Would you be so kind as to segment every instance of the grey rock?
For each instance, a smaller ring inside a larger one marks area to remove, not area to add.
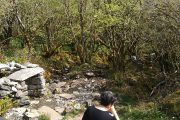
[[[42,107],[38,109],[38,113],[39,111],[42,115],[43,114],[49,115],[50,119],[53,120],[60,120],[64,117],[62,116],[57,112],[51,108],[46,106],[42,106]]]
[[[28,62],[23,65],[29,68],[33,68],[38,67],[40,66],[37,64],[33,64],[29,62]]]
[[[15,92],[19,91],[14,87],[12,87],[12,91]]]
[[[31,105],[30,104],[30,102],[29,97],[25,96],[24,97],[20,99],[19,104],[21,106]]]
[[[4,82],[5,82],[3,78],[1,78],[0,81],[0,85],[4,84]]]
[[[27,67],[22,65],[18,63],[14,63],[16,64],[14,66],[18,68],[23,69],[27,68]]]
[[[39,101],[37,100],[32,100],[34,101],[30,101],[31,106],[32,105],[36,105],[39,104]]]
[[[57,87],[60,87],[65,86],[66,82],[59,82],[57,85]]]
[[[20,108],[14,108],[10,110],[5,114],[5,118],[8,120],[23,120],[23,118],[24,114],[23,116],[24,112],[25,114],[26,108],[22,107]]]
[[[11,87],[6,85],[0,85],[0,90],[11,91]]]
[[[23,81],[29,78],[41,73],[44,72],[44,69],[39,67],[35,68],[30,68],[22,69],[14,73],[7,77],[10,79],[16,81]]]
[[[61,114],[63,113],[65,109],[60,107],[55,107],[55,111]]]
[[[17,84],[16,87],[16,89],[21,90],[23,90],[23,87],[19,84]]]
[[[85,75],[87,77],[95,77],[95,74],[92,72],[86,72]]]
[[[39,115],[40,116],[39,112],[35,109],[29,109],[24,115],[24,119],[27,120],[38,120]]]
[[[68,99],[74,98],[76,97],[72,94],[69,94],[66,93],[58,95],[63,98]]]
[[[0,97],[3,97],[8,95],[12,93],[13,92],[9,91],[0,90]]]
[[[9,65],[0,63],[0,69],[5,69],[3,68],[7,69],[5,68],[9,69]]]
[[[21,92],[23,91],[19,90],[18,90],[15,95],[16,98],[23,98],[24,96],[28,96],[28,91]]]

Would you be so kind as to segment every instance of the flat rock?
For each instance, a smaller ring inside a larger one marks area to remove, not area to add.
[[[4,82],[4,79],[1,78],[0,80],[0,84],[1,86]]]
[[[8,79],[10,79],[16,81],[23,81],[29,78],[41,73],[44,72],[44,69],[39,67],[35,68],[30,68],[22,69],[14,73],[9,76],[8,75]]]
[[[57,107],[55,107],[55,111],[61,114],[64,112],[65,108]]]
[[[0,69],[8,68],[10,67],[6,64],[1,64],[0,62]]]
[[[57,87],[60,87],[65,86],[66,82],[59,82],[57,85]]]
[[[38,111],[39,110],[34,109],[30,109],[32,110],[28,110],[24,115],[25,115],[25,120],[27,119],[28,120],[38,120],[38,118],[40,115]]]
[[[20,108],[13,108],[6,113],[4,117],[8,120],[22,120],[25,112],[27,108],[22,107]]]
[[[68,94],[64,93],[65,94],[61,94],[59,95],[60,97],[68,99],[74,98],[76,97],[72,94]]]
[[[0,90],[0,97],[3,97],[8,95],[11,94],[11,91]]]
[[[57,112],[51,108],[46,106],[42,106],[42,107],[38,109],[38,113],[39,112],[42,114],[48,115],[50,118],[50,120],[60,120],[64,117],[62,116]]]
[[[11,87],[9,86],[4,85],[0,85],[0,90],[11,91]]]
[[[38,67],[40,66],[37,64],[33,64],[29,62],[28,62],[23,65],[29,68],[33,68]]]

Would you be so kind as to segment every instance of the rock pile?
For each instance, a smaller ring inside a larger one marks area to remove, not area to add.
[[[45,94],[45,80],[43,76],[44,69],[35,64],[27,63],[23,65],[13,62],[6,64],[1,64],[0,62],[0,74],[6,75],[6,78],[5,76],[1,78],[0,79],[0,98],[4,97],[5,96],[9,96],[12,98],[17,98],[15,99],[21,98],[26,99],[24,98],[28,98],[24,96],[30,96],[37,97],[41,96]]]

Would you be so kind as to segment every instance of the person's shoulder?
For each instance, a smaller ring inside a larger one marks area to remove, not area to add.
[[[90,109],[90,110],[95,108],[95,106],[93,104],[92,106],[88,106],[87,110],[88,109]]]

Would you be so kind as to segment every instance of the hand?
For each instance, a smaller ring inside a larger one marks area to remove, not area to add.
[[[116,111],[114,107],[114,105],[112,105],[109,110],[109,112],[114,113]]]
[[[120,119],[114,107],[114,105],[112,105],[109,110],[109,112],[110,112],[115,116],[116,120],[120,120]]]

